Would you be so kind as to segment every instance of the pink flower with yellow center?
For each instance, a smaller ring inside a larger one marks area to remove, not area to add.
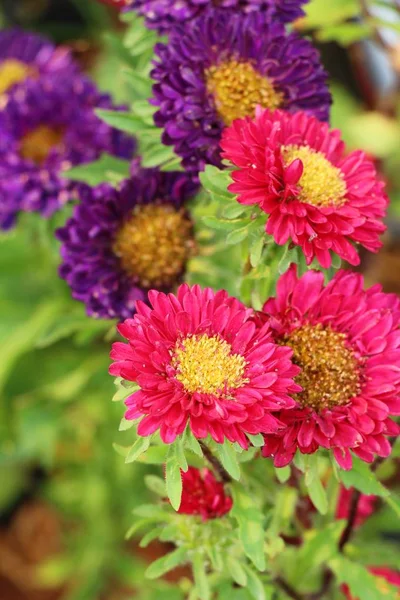
[[[347,152],[338,130],[330,130],[328,125],[300,111],[294,114],[279,110],[271,111],[258,108],[255,119],[248,118],[235,120],[230,127],[224,130],[221,145],[224,158],[230,160],[238,169],[231,174],[234,181],[228,189],[238,195],[238,202],[248,205],[258,205],[267,215],[266,232],[272,236],[277,244],[282,245],[289,241],[300,246],[309,265],[315,257],[323,267],[328,268],[331,264],[332,252],[353,265],[359,264],[359,257],[355,246],[359,244],[372,252],[377,252],[381,246],[379,237],[386,230],[383,222],[388,202],[383,182],[379,180],[373,162],[361,151]]]
[[[146,437],[158,430],[164,443],[170,443],[189,426],[196,438],[204,438],[210,435],[217,443],[223,443],[226,438],[247,448],[249,444],[247,434],[271,433],[280,430],[281,422],[271,414],[283,408],[290,409],[296,404],[290,395],[301,389],[293,380],[300,370],[291,362],[292,350],[273,342],[268,324],[255,324],[254,311],[223,291],[215,293],[212,289],[182,284],[175,295],[150,290],[149,297],[152,309],[139,300],[136,305],[137,314],[119,326],[119,332],[128,340],[127,344],[118,342],[113,345],[111,357],[114,361],[110,368],[110,374],[135,382],[141,387],[126,400],[127,410],[125,418],[129,420],[140,419],[138,434]]]
[[[387,457],[392,450],[387,436],[398,435],[400,428],[390,417],[400,414],[400,300],[393,294],[385,294],[377,284],[364,292],[362,275],[340,270],[324,288],[324,273],[311,270],[299,278],[293,264],[278,281],[276,298],[268,299],[259,315],[260,322],[270,322],[275,342],[293,348],[293,361],[302,369],[296,380],[303,390],[294,396],[298,406],[293,410],[281,410],[275,415],[286,427],[265,437],[264,456],[273,456],[276,467],[290,463],[297,450],[308,455],[321,447],[332,450],[337,461],[344,469],[350,469],[352,464],[352,452],[365,462],[372,462],[375,456]]]

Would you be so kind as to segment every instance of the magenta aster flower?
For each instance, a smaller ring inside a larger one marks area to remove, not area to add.
[[[161,33],[169,32],[175,27],[183,23],[190,26],[193,19],[197,18],[208,11],[213,10],[216,4],[210,0],[118,0],[101,0],[109,3],[118,4],[135,10],[146,19],[146,24],[149,28],[156,29]],[[232,14],[240,14],[244,15],[256,12],[263,15],[269,22],[273,20],[280,23],[288,23],[304,15],[302,7],[309,0],[220,0],[217,7],[228,11]]]
[[[175,30],[167,45],[159,44],[155,48],[158,56],[152,76],[156,83],[153,87],[153,104],[159,108],[154,117],[156,125],[164,129],[163,142],[167,145],[173,145],[177,154],[182,157],[185,168],[197,172],[204,169],[204,165],[208,163],[221,166],[220,141],[223,130],[236,119],[248,115],[253,116],[257,105],[272,109],[280,107],[292,112],[303,110],[324,120],[328,119],[331,98],[326,83],[327,76],[319,61],[319,53],[310,42],[293,33],[288,34],[280,24],[270,22],[261,14],[253,13],[246,18],[219,9],[211,11],[188,25]]]
[[[226,438],[246,448],[249,444],[246,434],[277,431],[282,424],[270,414],[281,407],[290,408],[295,404],[289,394],[301,389],[291,379],[300,371],[291,361],[292,350],[272,342],[268,324],[256,326],[253,311],[223,291],[215,293],[210,289],[182,284],[175,295],[167,295],[153,290],[149,291],[150,308],[142,302],[137,302],[137,314],[119,326],[119,332],[128,340],[128,344],[118,342],[113,345],[111,357],[115,362],[110,366],[110,374],[138,383],[141,389],[126,399],[127,410],[125,418],[129,420],[142,418],[137,429],[140,436],[147,436],[159,429],[164,443],[173,442],[177,436],[183,433],[188,423],[196,438],[205,438],[209,434],[219,444]]]
[[[85,187],[80,190],[80,203],[75,207],[73,215],[56,234],[62,242],[61,252],[62,260],[59,271],[60,276],[69,284],[74,298],[85,303],[88,315],[97,318],[113,318],[124,319],[133,315],[136,300],[147,300],[147,291],[153,287],[169,291],[180,281],[194,248],[193,224],[183,205],[195,194],[198,188],[185,173],[178,172],[162,172],[157,169],[141,169],[135,160],[132,166],[132,177],[124,182],[115,189],[106,183],[94,188]]]
[[[225,493],[224,486],[221,482],[217,481],[212,472],[207,467],[200,470],[194,467],[189,467],[188,472],[181,472],[183,486],[180,506],[177,512],[181,514],[185,514],[197,516],[201,516],[204,521],[222,517],[230,511],[233,505],[232,498]]]
[[[274,112],[259,110],[254,120],[249,118],[238,120],[225,130],[221,144],[223,156],[239,168],[232,173],[233,182],[228,189],[237,195],[240,203],[248,205],[257,204],[267,215],[266,232],[272,236],[277,244],[282,245],[289,241],[300,246],[309,265],[315,257],[325,269],[331,265],[331,253],[335,253],[351,264],[358,265],[360,260],[354,245],[359,244],[372,252],[377,252],[382,245],[378,237],[386,230],[383,222],[388,202],[383,183],[378,177],[373,162],[361,151],[347,152],[338,130],[329,130],[328,125],[302,112],[293,115],[279,110]]]
[[[311,271],[299,278],[294,265],[278,280],[276,298],[268,299],[259,318],[270,323],[275,341],[293,348],[293,360],[302,370],[296,381],[303,389],[295,397],[298,406],[293,410],[281,410],[276,415],[286,428],[265,436],[264,456],[274,456],[275,466],[284,466],[290,462],[297,450],[307,454],[315,452],[320,446],[332,450],[337,461],[345,470],[352,467],[352,452],[366,462],[371,462],[375,455],[387,457],[392,450],[387,436],[398,435],[400,428],[390,417],[400,414],[400,300],[393,294],[384,294],[378,284],[363,292],[363,279],[361,275],[340,270],[324,288],[324,273]]]
[[[77,183],[62,177],[62,172],[74,166],[96,160],[104,152],[123,158],[132,158],[134,143],[132,139],[101,121],[95,114],[95,108],[113,109],[113,105],[109,96],[101,93],[88,78],[79,76],[66,77],[58,76],[44,77],[36,81],[27,80],[23,86],[19,86],[8,96],[6,105],[0,112],[0,227],[4,229],[12,227],[19,211],[37,211],[47,218],[73,197],[79,188]]]
[[[45,75],[52,75],[59,74],[65,76],[69,76],[78,70],[69,49],[61,47],[57,48],[47,39],[38,35],[16,29],[0,31],[0,96],[10,90],[27,79],[35,79]]]

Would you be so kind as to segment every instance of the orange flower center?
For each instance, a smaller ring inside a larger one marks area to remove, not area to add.
[[[295,380],[304,390],[295,395],[296,400],[304,407],[308,406],[317,411],[327,408],[347,404],[351,398],[357,395],[360,390],[357,359],[352,351],[346,344],[346,335],[334,331],[328,326],[318,325],[305,325],[284,336],[282,343],[293,348],[293,360],[302,370]]]
[[[270,80],[256,71],[251,62],[241,62],[234,59],[229,59],[211,67],[205,73],[207,89],[213,96],[217,112],[228,127],[236,119],[254,115],[257,105],[274,110],[282,106],[284,95],[276,89]]]
[[[62,128],[52,127],[45,125],[41,125],[24,135],[20,141],[20,154],[24,159],[31,160],[40,167],[46,160],[52,150],[58,148],[62,145],[64,134]]]
[[[0,63],[0,95],[6,92],[14,85],[23,81],[28,77],[35,74],[35,70],[30,66],[16,59],[7,59]]]
[[[249,381],[244,376],[247,362],[242,355],[232,353],[232,349],[230,344],[216,335],[210,337],[205,334],[189,336],[177,343],[173,352],[172,364],[176,370],[176,379],[182,383],[186,391],[193,393],[198,392],[229,397],[229,391],[239,388]]]
[[[318,206],[330,206],[328,205],[341,206],[346,202],[346,197],[347,188],[342,171],[331,163],[322,152],[319,152],[307,146],[288,145],[282,148],[283,163],[287,166],[292,163],[295,159],[300,159],[303,164],[303,173],[299,182],[300,193],[298,199],[302,202]]]
[[[131,215],[122,225],[116,235],[113,247],[114,254],[120,259],[123,270],[143,287],[160,287],[172,285],[182,273],[188,259],[194,251],[195,246],[192,233],[192,224],[190,220],[182,209],[178,210],[170,205],[152,205],[136,206]]]

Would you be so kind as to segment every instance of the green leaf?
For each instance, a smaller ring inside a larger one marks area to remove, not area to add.
[[[142,548],[145,548],[153,541],[159,537],[162,532],[164,528],[164,525],[160,526],[155,527],[145,534],[138,545]]]
[[[155,579],[161,576],[175,568],[179,565],[185,563],[187,558],[186,555],[186,550],[183,548],[178,548],[172,552],[160,558],[155,561],[149,566],[145,572],[145,576],[150,579]]]
[[[202,458],[203,456],[203,452],[201,447],[198,441],[194,436],[189,426],[188,426],[185,433],[185,437],[184,440],[187,447],[195,454],[199,457]]]
[[[196,588],[200,599],[203,600],[210,600],[211,597],[209,585],[207,577],[205,570],[205,564],[203,555],[197,552],[193,557],[192,562],[193,574]]]
[[[149,128],[157,129],[156,128],[145,123],[141,117],[127,112],[117,111],[102,109],[96,109],[96,114],[100,119],[112,127],[129,134],[134,135]]]
[[[386,503],[391,507],[396,514],[400,517],[400,498],[392,493],[390,496],[386,496],[385,499]]]
[[[149,151],[145,152],[142,161],[142,165],[146,168],[150,168],[157,167],[172,160],[172,159],[176,159],[176,155],[171,147],[162,145],[160,140],[160,143],[155,146]]]
[[[205,224],[207,226],[213,229],[220,230],[231,231],[236,224],[243,224],[243,219],[239,219],[231,220],[224,219],[213,216],[204,216],[202,220]]]
[[[307,456],[305,476],[305,483],[311,500],[316,509],[322,514],[326,514],[328,510],[328,502],[325,488],[321,481],[318,465],[319,461],[317,453]]]
[[[247,574],[242,566],[239,561],[228,555],[227,560],[227,564],[229,572],[234,582],[240,586],[245,587],[247,582]]]
[[[378,480],[375,473],[371,471],[367,463],[353,456],[353,468],[349,471],[345,471],[341,469],[338,470],[338,475],[346,488],[354,487],[356,489],[367,495],[375,495],[385,497],[389,495],[390,493]]]
[[[293,576],[293,581],[302,581],[308,579],[310,568],[316,568],[325,563],[336,555],[338,551],[337,545],[345,525],[344,521],[337,521],[327,525],[319,530],[315,530],[309,531],[305,534],[305,538],[302,546],[296,554],[296,561]]]
[[[251,434],[247,434],[247,436],[251,443],[254,447],[259,448],[263,446],[264,444],[264,438],[262,434],[253,435]]]
[[[365,567],[358,563],[353,562],[342,556],[337,556],[328,562],[328,565],[335,575],[339,585],[343,584],[347,584],[353,597],[359,600],[396,600],[398,597],[396,590],[384,580],[370,573]]]
[[[291,475],[291,469],[289,465],[286,466],[281,468],[275,468],[275,472],[276,476],[280,483],[286,483],[289,479]]]
[[[235,200],[231,199],[233,200],[226,206],[222,212],[222,216],[227,219],[234,219],[240,216],[249,209],[248,208],[248,207],[244,205],[240,204]]]
[[[119,427],[119,431],[125,431],[131,429],[135,423],[135,421],[133,420],[128,420],[124,418],[122,418]]]
[[[254,240],[250,248],[250,262],[252,267],[257,267],[260,262],[262,257],[262,253],[264,246],[265,236],[263,235]]]
[[[167,495],[165,481],[159,477],[152,475],[146,475],[144,479],[146,484],[149,489],[161,497],[166,499]]]
[[[182,486],[182,478],[175,444],[171,444],[169,447],[166,460],[166,484],[167,494],[173,508],[177,511],[179,508],[181,502]]]
[[[216,451],[221,462],[223,466],[232,478],[238,481],[240,478],[240,469],[237,458],[236,452],[233,446],[229,441],[225,440],[223,444],[215,444]]]
[[[74,167],[61,173],[62,177],[86,183],[91,186],[96,186],[102,183],[107,182],[113,185],[116,185],[125,179],[129,177],[130,162],[104,153],[99,159],[93,162]]]
[[[265,535],[263,526],[264,518],[262,513],[254,501],[244,490],[244,488],[236,484],[232,486],[233,500],[232,516],[237,520],[239,528],[239,536],[243,546],[244,551],[246,555],[261,572],[266,569],[266,563],[264,549],[264,539]]]
[[[147,436],[148,437],[139,437],[132,446],[127,455],[124,463],[131,463],[135,461],[148,449],[150,445],[151,437]]]
[[[138,462],[155,465],[165,465],[166,458],[168,451],[168,446],[164,445],[162,446],[153,446],[149,447],[145,454],[143,454],[138,458]]]
[[[262,582],[256,573],[248,566],[244,564],[244,568],[248,576],[246,589],[250,594],[254,600],[266,600],[266,598],[264,590],[264,586]]]
[[[216,167],[211,165],[207,165],[204,171],[199,174],[200,181],[204,188],[211,193],[227,198],[232,198],[235,196],[226,188],[233,182],[229,171],[225,170],[221,170]]]
[[[226,239],[226,244],[231,245],[235,245],[239,243],[248,237],[249,233],[249,224],[247,224],[243,227],[230,232],[227,236]]]
[[[183,441],[181,437],[179,437],[175,440],[175,444],[176,454],[179,466],[182,471],[187,472],[188,469],[188,465],[185,454]]]

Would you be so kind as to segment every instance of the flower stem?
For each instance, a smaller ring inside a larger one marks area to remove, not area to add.
[[[225,483],[231,483],[232,479],[228,472],[227,472],[218,459],[214,456],[209,448],[203,441],[199,440],[199,443],[202,449],[204,455],[207,460],[211,465],[221,480]]]

